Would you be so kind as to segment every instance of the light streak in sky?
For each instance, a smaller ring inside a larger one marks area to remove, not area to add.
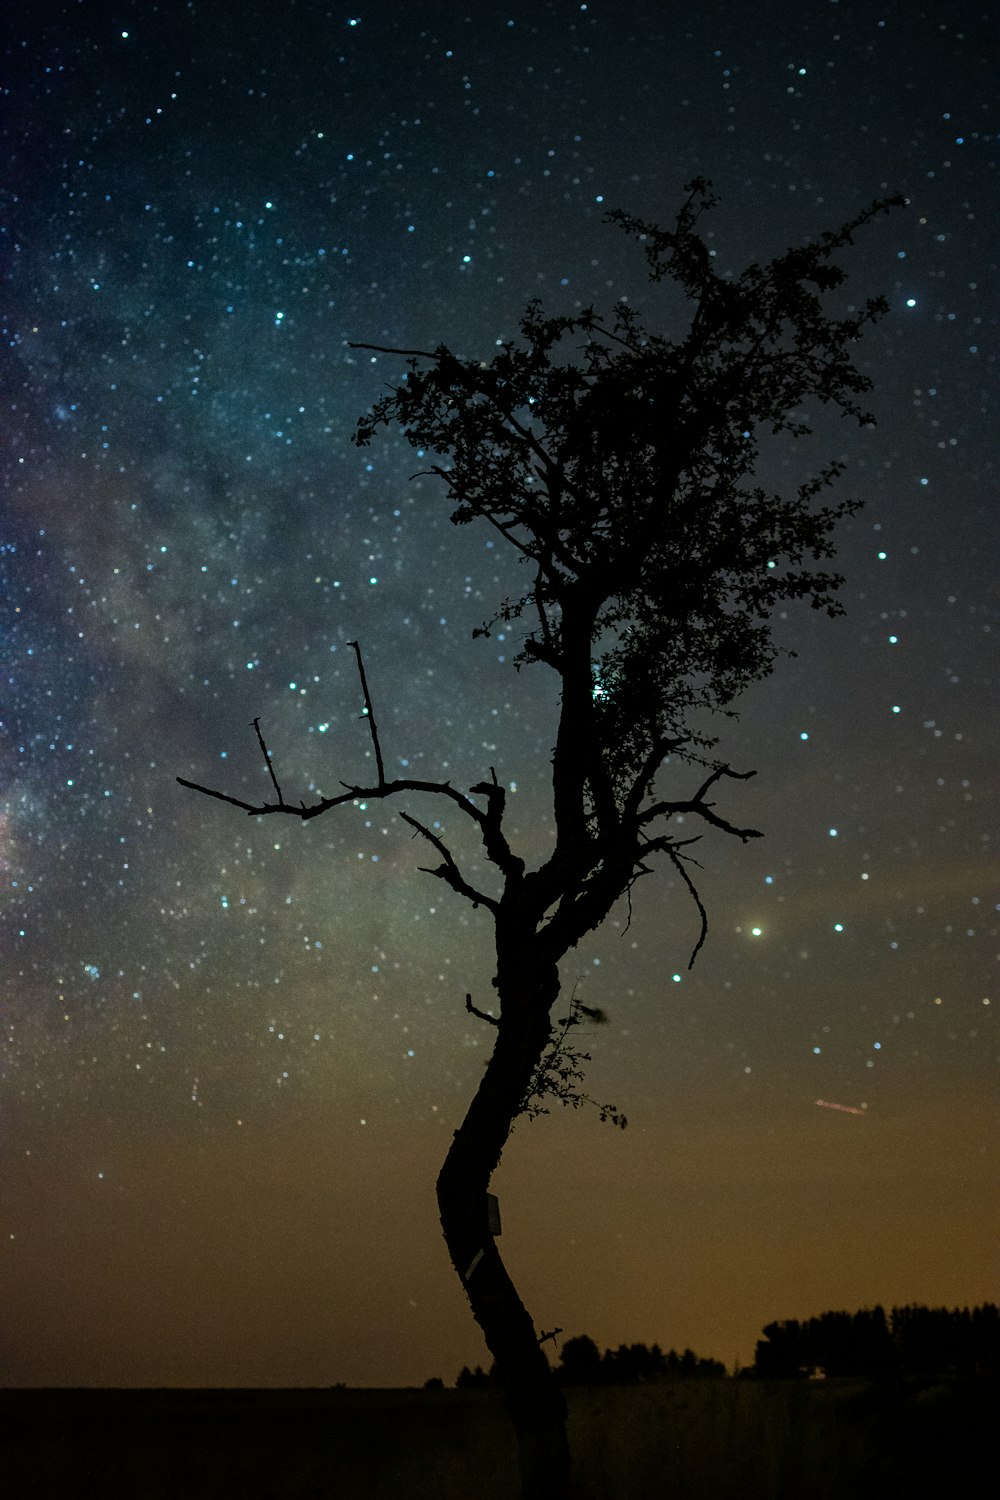
[[[815,1101],[817,1106],[837,1111],[859,1116],[863,1116],[866,1112],[864,1109],[819,1099]]]

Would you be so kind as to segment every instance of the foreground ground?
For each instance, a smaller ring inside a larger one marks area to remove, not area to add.
[[[97,1494],[106,1500],[392,1500],[514,1500],[516,1488],[512,1443],[501,1404],[491,1391],[257,1390],[219,1391],[0,1390],[6,1493],[18,1500]],[[993,1495],[988,1443],[1000,1417],[1000,1382],[985,1379],[878,1387],[849,1382],[674,1381],[629,1388],[569,1391],[570,1431],[578,1500],[863,1500],[936,1500],[947,1493],[970,1500]]]

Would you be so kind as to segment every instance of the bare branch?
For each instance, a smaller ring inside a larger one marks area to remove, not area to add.
[[[348,341],[348,348],[371,351],[410,357],[425,358],[440,361],[440,354],[432,351],[396,348],[352,341]]]
[[[238,807],[254,816],[282,813],[307,821],[344,804],[359,800],[381,800],[405,791],[412,791],[446,796],[482,829],[485,819],[484,813],[468,798],[448,783],[402,778],[369,787],[342,783],[346,790],[337,796],[322,798],[315,803],[294,805],[286,802],[253,804],[178,776],[178,783],[188,788]]]
[[[632,888],[636,880],[644,873],[650,873],[644,868],[637,871],[627,885],[625,893],[627,902],[627,907],[628,915],[624,930],[620,933],[620,937],[624,937],[631,927],[633,913],[632,904]]]
[[[259,718],[255,718],[252,722],[270,777],[278,798],[279,804],[284,804],[284,799],[273,766],[269,750],[266,745],[261,731]]]
[[[365,713],[362,717],[367,716],[370,726],[380,787],[385,784],[384,766],[372,704],[359,643],[355,641],[347,642],[355,651],[357,662],[365,703]]]
[[[628,916],[626,924],[619,937],[623,938],[630,929],[633,915],[632,902],[632,889],[637,880],[643,876],[655,873],[652,869],[638,860],[632,874],[626,886],[625,893],[627,904]]]
[[[623,819],[627,820],[635,817],[642,801],[658,769],[666,757],[689,742],[689,736],[681,736],[669,737],[656,734],[654,729],[651,733],[651,748],[632,784],[623,802]]]
[[[755,770],[743,773],[733,771],[729,766],[721,766],[715,769],[698,790],[693,798],[682,802],[664,802],[656,803],[639,814],[637,821],[641,826],[659,817],[670,817],[680,814],[693,814],[701,817],[712,826],[740,839],[745,843],[751,839],[763,836],[759,830],[737,827],[713,811],[715,803],[706,803],[703,796],[723,776],[738,780],[747,780],[756,775]]]
[[[499,1020],[492,1015],[479,1009],[473,1004],[471,993],[467,993],[465,998],[466,1010],[471,1014],[495,1027],[499,1027]]]
[[[708,925],[707,913],[691,878],[683,867],[682,860],[698,864],[691,856],[682,854],[681,850],[699,842],[701,835],[678,841],[665,834],[655,838],[643,838],[641,859],[637,859],[635,871],[628,887],[630,920],[631,916],[631,887],[642,874],[653,873],[643,860],[654,853],[665,853],[669,857],[688,889],[695,903],[701,919],[700,935],[688,962],[688,969],[692,968],[696,958],[707,937]]]
[[[441,839],[417,819],[404,810],[399,816],[419,834],[426,838],[442,857],[443,864],[436,868],[420,867],[422,871],[442,879],[458,893],[464,896],[476,907],[483,905],[496,915],[500,904],[493,898],[479,891],[463,878],[450,851]]]
[[[699,913],[701,924],[699,936],[688,962],[688,969],[692,969],[698,953],[706,940],[708,930],[708,920],[707,913],[694,883],[682,865],[682,857],[675,846],[667,844],[665,850],[692,897]]]
[[[299,810],[285,804],[269,805],[253,805],[229,795],[178,776],[176,780],[182,786],[237,807],[245,811],[250,815],[261,815],[273,812],[287,812],[298,816],[302,815]]]
[[[491,861],[510,879],[518,879],[524,874],[525,864],[522,858],[514,855],[502,830],[502,823],[506,802],[506,792],[499,782],[494,768],[490,767],[491,781],[477,783],[470,788],[471,792],[485,796],[487,800],[487,811],[481,823],[481,831],[485,850]]]
[[[734,771],[728,764],[717,766],[698,790],[695,800],[701,800],[709,788],[725,776],[730,779],[745,780],[751,779],[758,773],[754,770],[742,773]]]
[[[594,318],[589,318],[583,325],[587,332],[596,332],[603,337],[620,345],[632,353],[636,353],[636,346],[600,324]]]
[[[401,792],[414,791],[446,796],[477,824],[490,858],[506,869],[517,867],[517,873],[523,872],[523,862],[515,861],[500,831],[503,793],[493,774],[493,787],[477,789],[498,792],[502,803],[490,817],[448,782],[437,782],[406,778],[386,781],[384,763],[372,700],[359,643],[348,642],[355,651],[365,706],[363,716],[369,723],[378,776],[377,786],[369,787],[343,782],[344,792],[334,797],[324,797],[309,805],[300,801],[297,806],[286,802],[274,771],[270,754],[260,728],[260,719],[253,719],[253,726],[278,799],[276,803],[252,803],[181,777],[175,778],[182,786],[237,807],[252,816],[282,813],[307,821],[349,801],[384,799]]]
[[[441,838],[435,834],[417,819],[404,810],[400,816],[406,822],[418,833],[427,839],[447,863],[456,869],[454,859]]]

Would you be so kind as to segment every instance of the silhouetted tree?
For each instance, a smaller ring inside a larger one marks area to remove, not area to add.
[[[884,1378],[896,1372],[899,1362],[884,1310],[880,1304],[871,1309],[864,1309],[855,1314],[852,1323],[852,1333],[856,1373],[869,1378]]]
[[[1000,1309],[993,1303],[970,1308],[953,1309],[910,1306],[891,1309],[891,1337],[904,1372],[914,1375],[1000,1375]]]
[[[794,1320],[772,1323],[763,1328],[764,1339],[757,1343],[754,1374],[769,1378],[786,1378],[821,1372],[826,1376],[880,1379],[901,1375],[915,1377],[954,1375],[1000,1374],[1000,1310],[992,1303],[970,1309],[931,1309],[923,1305],[893,1308],[889,1319],[880,1305],[851,1314],[845,1311],[827,1312],[802,1324]]]
[[[842,1311],[830,1311],[803,1324],[803,1357],[810,1373],[818,1369],[828,1376],[833,1377],[854,1374],[857,1361],[855,1321],[849,1313]]]
[[[566,1383],[578,1385],[602,1384],[601,1356],[597,1345],[588,1335],[581,1335],[566,1340],[560,1353],[561,1375]]]
[[[589,1336],[581,1335],[566,1341],[561,1352],[561,1362],[558,1374],[565,1385],[618,1385],[640,1383],[666,1378],[725,1378],[725,1366],[717,1360],[699,1358],[688,1348],[679,1356],[673,1348],[665,1355],[658,1344],[648,1347],[644,1344],[620,1345],[617,1350],[606,1350],[602,1357],[597,1346]]]
[[[639,1343],[630,1345],[620,1345],[616,1351],[606,1351],[602,1364],[606,1382],[610,1384],[627,1384],[644,1383],[666,1373],[666,1363],[658,1344],[651,1349]],[[682,1356],[678,1365],[678,1374],[687,1374]],[[695,1356],[689,1351],[685,1351],[690,1356],[689,1367],[693,1365]]]
[[[275,800],[253,803],[183,781],[249,812],[312,819],[349,802],[431,793],[476,830],[497,879],[491,888],[473,883],[459,867],[444,827],[400,814],[434,852],[429,872],[492,920],[496,934],[496,1010],[465,1004],[495,1034],[492,1055],[438,1177],[438,1203],[448,1251],[494,1358],[517,1435],[523,1496],[559,1500],[570,1483],[565,1406],[533,1324],[504,1266],[489,1224],[488,1188],[515,1120],[548,1095],[575,1102],[578,1063],[564,1021],[553,1023],[563,957],[662,859],[694,899],[700,925],[690,963],[705,940],[708,919],[688,867],[699,824],[745,841],[759,834],[724,817],[713,800],[724,783],[751,775],[705,758],[715,742],[694,730],[693,713],[727,710],[741,692],[771,671],[777,654],[768,621],[777,604],[798,598],[835,616],[838,576],[815,566],[832,555],[831,532],[857,502],[820,506],[817,499],[842,469],[833,462],[787,495],[770,494],[752,482],[762,436],[805,434],[804,407],[819,402],[867,424],[858,399],[870,384],[851,362],[858,336],[886,307],[880,300],[832,317],[821,300],[844,280],[831,258],[890,201],[876,203],[841,228],[730,279],[718,273],[698,225],[713,201],[705,182],[694,181],[672,227],[660,228],[619,212],[608,217],[644,248],[653,281],[671,278],[694,306],[687,330],[676,337],[650,332],[624,301],[603,321],[594,310],[552,318],[530,303],[514,339],[486,359],[460,357],[449,349],[381,351],[408,360],[408,371],[359,424],[355,440],[367,446],[379,427],[399,427],[412,447],[428,454],[457,524],[481,521],[525,564],[526,582],[520,596],[502,601],[480,634],[520,621],[519,666],[542,664],[560,697],[551,767],[555,838],[534,869],[507,839],[505,789],[493,769],[466,792],[446,783],[388,775],[359,646],[357,660],[377,777],[307,803],[285,799],[261,735]],[[666,790],[659,778],[666,762],[700,764],[700,779],[686,795]]]
[[[756,1343],[754,1372],[764,1378],[778,1379],[799,1378],[811,1373],[804,1333],[801,1325],[795,1319],[781,1322],[772,1322],[763,1328],[763,1339]]]

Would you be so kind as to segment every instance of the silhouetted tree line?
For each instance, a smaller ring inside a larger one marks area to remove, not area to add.
[[[1000,1310],[992,1303],[977,1307],[949,1309],[920,1306],[894,1307],[888,1317],[880,1305],[851,1314],[845,1311],[829,1312],[805,1321],[789,1320],[770,1323],[763,1328],[764,1338],[756,1344],[754,1374],[767,1378],[802,1378],[820,1373],[829,1377],[865,1377],[1000,1374]]]
[[[620,1345],[616,1350],[607,1349],[602,1355],[594,1341],[586,1334],[568,1339],[563,1345],[557,1375],[564,1383],[574,1385],[625,1385],[652,1381],[667,1377],[694,1378],[721,1378],[726,1376],[725,1366],[717,1360],[697,1357],[688,1347],[680,1355],[674,1350],[664,1353],[657,1343],[648,1348],[645,1344]]]
[[[697,1357],[691,1349],[685,1349],[680,1355],[674,1350],[664,1353],[657,1343],[649,1347],[644,1344],[620,1345],[616,1350],[606,1349],[602,1355],[596,1343],[586,1334],[565,1340],[555,1374],[560,1383],[571,1385],[622,1385],[642,1383],[665,1378],[725,1378],[726,1367],[717,1360]],[[465,1389],[491,1385],[494,1377],[492,1367],[488,1374],[479,1365],[472,1371],[466,1365],[456,1379],[456,1388]]]
[[[880,1305],[855,1312],[831,1311],[805,1321],[787,1320],[768,1323],[756,1345],[754,1366],[742,1375],[783,1379],[815,1376],[865,1378],[1000,1375],[1000,1309],[992,1303],[972,1308],[931,1308],[920,1305],[895,1306],[888,1316]],[[588,1335],[580,1335],[564,1341],[555,1375],[565,1385],[627,1385],[667,1378],[724,1378],[727,1372],[721,1361],[697,1357],[692,1350],[662,1352],[660,1345],[631,1344],[602,1352]],[[495,1371],[465,1366],[455,1381],[460,1390],[492,1385]]]

